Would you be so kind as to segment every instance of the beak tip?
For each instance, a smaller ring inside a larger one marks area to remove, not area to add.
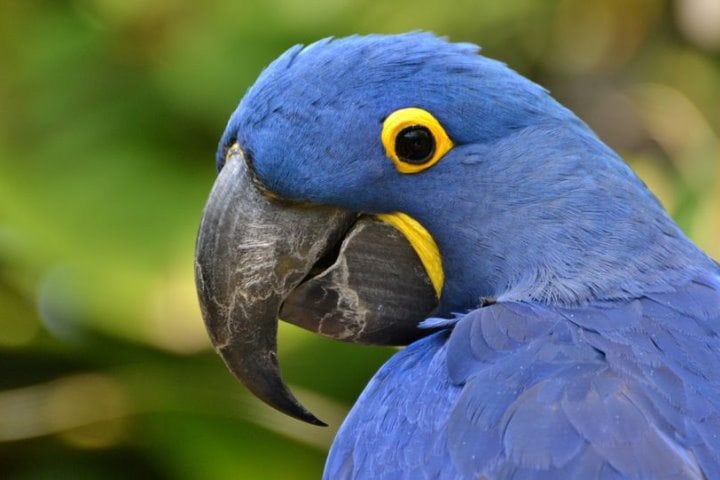
[[[324,427],[328,427],[328,424],[314,416],[314,415],[310,414],[310,417],[306,419],[302,419],[305,421],[315,426]]]
[[[313,414],[298,403],[297,406],[300,407],[292,410],[293,411],[285,410],[280,410],[284,413],[291,416],[296,419],[315,426],[323,427],[327,427],[329,425],[323,421],[319,419]]]
[[[258,398],[278,411],[297,419],[316,426],[328,426],[326,423],[316,417],[299,402],[285,384],[280,373],[276,355],[272,352],[268,355],[258,356],[248,355],[247,349],[250,344],[231,340],[221,345],[216,345],[215,349],[234,376],[238,379]]]

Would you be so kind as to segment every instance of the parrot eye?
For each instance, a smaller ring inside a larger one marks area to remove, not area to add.
[[[418,108],[403,108],[393,112],[384,120],[381,138],[387,155],[393,162],[397,170],[402,173],[418,173],[430,167],[439,161],[454,145],[438,120],[428,111]]]
[[[410,126],[402,130],[397,136],[395,140],[395,151],[400,160],[413,164],[422,164],[431,158],[435,150],[435,141],[430,131],[426,127],[420,126]]]

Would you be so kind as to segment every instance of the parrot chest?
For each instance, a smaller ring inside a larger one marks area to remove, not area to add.
[[[520,303],[501,303],[476,310],[459,319],[451,331],[440,332],[419,341],[394,356],[370,382],[338,434],[325,470],[327,478],[497,478],[527,475],[531,478],[599,478],[612,472],[618,478],[700,478],[717,468],[715,437],[720,436],[720,372],[720,295],[716,280],[693,282],[675,291],[615,304],[608,303],[574,308],[556,308]]]

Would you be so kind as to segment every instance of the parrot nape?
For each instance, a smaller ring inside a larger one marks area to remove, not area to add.
[[[317,425],[323,424],[297,402],[282,381],[276,355],[277,318],[333,338],[359,343],[408,346],[394,355],[372,379],[342,425],[331,448],[323,476],[328,479],[719,479],[720,465],[720,266],[690,241],[631,169],[580,120],[540,87],[499,62],[481,56],[473,44],[449,42],[428,32],[358,36],[293,47],[266,68],[232,114],[217,153],[218,177],[208,200],[197,239],[196,280],[204,318],[213,344],[231,371],[258,397],[284,413]]]

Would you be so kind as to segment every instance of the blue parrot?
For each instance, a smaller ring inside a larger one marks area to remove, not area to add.
[[[343,423],[329,452],[324,478],[331,479],[720,479],[720,265],[692,244],[632,170],[579,119],[538,86],[497,61],[481,56],[475,44],[451,43],[430,33],[356,36],[293,47],[264,70],[231,117],[216,156],[219,175],[204,212],[197,243],[196,278],[203,315],[213,344],[231,371],[260,398],[281,411],[314,424],[323,423],[298,403],[282,381],[276,354],[277,318],[337,339],[370,344],[405,345],[374,376]]]

